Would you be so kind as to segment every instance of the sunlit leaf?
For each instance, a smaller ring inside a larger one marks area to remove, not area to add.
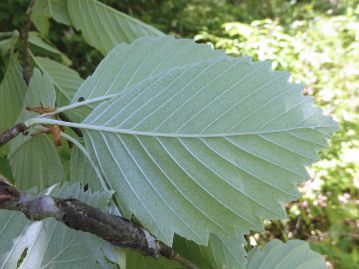
[[[150,75],[156,65],[160,66],[161,60],[148,61],[154,51],[149,51],[147,55],[140,55],[134,50],[133,55],[142,59],[134,69],[123,72],[121,68],[111,66],[111,60],[117,61],[115,55],[111,53],[104,61],[102,78],[98,83],[88,84],[90,94],[100,83],[106,94],[115,89],[122,94],[97,106],[79,126],[83,128],[86,144],[93,157],[98,163],[121,204],[136,215],[142,224],[161,240],[171,246],[174,233],[201,244],[207,244],[210,232],[228,240],[238,233],[263,229],[262,219],[280,219],[286,216],[282,204],[298,197],[297,184],[308,178],[305,167],[318,160],[317,152],[326,145],[326,140],[337,127],[330,117],[323,116],[321,110],[314,107],[312,99],[301,94],[302,86],[288,83],[289,74],[285,72],[273,72],[267,62],[251,62],[246,58],[214,57],[207,61],[193,59],[194,63],[171,69],[166,72]],[[169,38],[173,51],[180,51],[185,43]],[[156,42],[149,38],[140,40],[144,46],[151,46]],[[148,70],[143,81],[138,70]],[[134,80],[141,81],[131,87],[126,86]],[[161,61],[167,61],[164,54]],[[128,53],[127,47],[121,47]]]

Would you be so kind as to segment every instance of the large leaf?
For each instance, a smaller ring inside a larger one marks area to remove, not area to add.
[[[12,126],[18,118],[21,112],[27,86],[24,81],[22,75],[22,69],[20,65],[13,56],[11,57],[8,68],[2,81],[0,85],[0,119],[1,117],[0,126],[0,133],[6,129]]]
[[[100,51],[104,55],[117,45],[119,43],[124,42],[129,43],[142,36],[160,36],[164,34],[155,28],[136,19],[105,5],[98,1],[94,0],[71,0],[67,2],[68,10],[72,23],[76,29],[80,30],[88,43]]]
[[[210,232],[225,240],[248,230],[263,230],[262,220],[284,218],[285,214],[282,203],[298,198],[297,184],[306,180],[308,176],[305,167],[318,159],[318,151],[326,145],[326,140],[337,127],[331,118],[322,115],[321,111],[313,106],[312,98],[301,95],[302,86],[288,83],[289,73],[271,71],[270,63],[262,62],[252,63],[247,58],[215,57],[210,52],[208,61],[189,56],[187,64],[157,73],[151,73],[166,60],[167,52],[152,61],[148,60],[155,51],[143,55],[122,45],[129,57],[142,57],[142,61],[133,61],[138,67],[124,73],[121,67],[111,65],[111,59],[117,60],[114,54],[108,55],[101,66],[103,73],[101,79],[87,84],[90,94],[103,87],[105,95],[112,91],[121,93],[109,101],[97,106],[82,123],[75,125],[84,129],[84,135],[87,148],[100,167],[122,205],[135,214],[142,224],[161,240],[168,244],[172,243],[174,233],[201,244],[207,244]],[[181,51],[186,42],[163,38],[161,42],[170,43],[173,51]],[[153,45],[157,40],[146,38],[140,40],[144,47]],[[128,86],[134,80],[139,82]],[[140,79],[143,72],[145,81]],[[198,47],[207,51],[207,47]]]
[[[133,86],[111,100],[98,106],[82,123],[86,144],[92,155],[96,159],[120,201],[153,233],[167,244],[171,244],[174,233],[201,244],[207,243],[209,233],[217,234],[222,238],[230,238],[234,233],[252,230],[262,230],[262,220],[284,218],[285,214],[282,203],[298,198],[297,184],[308,178],[305,167],[318,159],[317,152],[326,145],[325,139],[332,133],[336,126],[330,117],[323,116],[320,110],[313,107],[312,99],[301,94],[301,86],[288,83],[288,73],[270,71],[270,63],[260,62],[254,63],[228,57],[222,57],[173,69],[165,73],[161,73]],[[117,81],[130,81],[136,72],[124,73],[108,64],[107,74],[111,74],[107,80],[104,74],[101,80],[89,86],[91,92],[99,83],[110,89],[123,89],[128,85]],[[154,40],[143,38],[142,43],[150,46]],[[109,63],[115,56],[110,54],[104,61]],[[178,40],[176,51],[180,50],[183,42]],[[147,66],[147,61],[140,61],[140,68]]]
[[[283,243],[278,240],[273,240],[265,246],[263,250],[257,248],[250,251],[248,259],[248,269],[294,269],[329,269],[325,264],[324,260],[319,254],[312,251],[306,242],[298,240],[292,240],[287,243]]]
[[[106,264],[101,253],[101,248],[103,241],[88,233],[72,230],[55,220],[51,219],[35,222],[31,222],[24,217],[22,213],[1,210],[0,213],[0,242],[0,269],[16,268],[27,269],[49,268],[53,269],[72,268],[114,268],[110,265]],[[71,197],[77,198],[94,206],[103,207],[108,203],[112,193],[98,192],[93,193],[89,191],[84,193],[79,185],[66,185],[62,187],[57,186],[49,189],[45,193],[58,197],[66,198]],[[24,255],[20,262],[21,255]]]
[[[320,111],[312,106],[312,99],[302,96],[298,86],[287,82],[288,73],[272,72],[267,63],[251,63],[229,58],[206,62],[172,71],[137,86],[111,101],[98,106],[84,121],[86,144],[99,163],[105,176],[112,182],[119,200],[133,212],[147,228],[166,243],[171,244],[174,232],[202,244],[207,243],[209,231],[224,237],[230,237],[238,226],[242,231],[262,230],[262,219],[285,218],[285,213],[280,204],[298,197],[296,185],[308,178],[304,166],[318,159],[317,151],[325,145],[325,140],[336,127],[330,118],[322,116]],[[112,82],[102,81],[107,84]]]
[[[10,151],[8,157],[17,186],[21,188],[29,188],[33,186],[37,186],[42,189],[60,181],[64,179],[64,171],[53,141],[47,135],[36,135],[33,137],[20,135],[11,142]],[[45,107],[54,107],[56,98],[55,93],[54,86],[51,79],[48,74],[42,75],[38,69],[34,69],[33,77],[31,79],[28,91],[27,91],[24,103],[26,107],[37,107],[41,105]],[[35,113],[24,110],[21,118],[21,121],[35,115]]]

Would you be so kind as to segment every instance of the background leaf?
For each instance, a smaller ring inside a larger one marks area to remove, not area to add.
[[[59,106],[67,105],[73,98],[74,94],[81,84],[83,80],[81,78],[78,73],[74,70],[56,61],[52,60],[48,58],[42,57],[36,56],[38,57],[33,57],[33,59],[40,70],[49,74],[53,81],[57,91],[57,101]]]
[[[37,185],[41,190],[65,179],[62,163],[55,147],[54,142],[46,135],[35,135],[35,137],[25,136],[21,134],[11,141],[8,157],[17,186],[20,188],[26,189]],[[51,77],[47,74],[42,75],[38,69],[34,69],[33,73],[25,99],[24,103],[24,107],[36,107],[40,106],[49,107],[54,107],[56,98],[54,87]],[[21,117],[22,121],[38,114],[24,110]],[[34,133],[38,131],[32,131]]]
[[[19,38],[19,32],[15,30],[12,35],[11,37],[3,39],[0,40],[0,51],[2,56],[5,56],[7,52],[13,48],[18,40]]]
[[[46,135],[38,135],[21,143],[13,153],[8,157],[16,184],[20,188],[24,189],[37,186],[41,189],[64,180],[65,177],[61,161],[54,145],[54,141]]]
[[[71,60],[64,54],[59,50],[52,45],[50,43],[47,39],[46,42],[43,37],[42,38],[38,32],[29,32],[29,43],[36,47],[41,49],[49,53],[59,56],[66,65],[70,65],[71,64]]]
[[[20,65],[14,57],[11,57],[8,67],[3,80],[0,85],[0,113],[1,117],[0,126],[0,132],[2,132],[6,129],[12,126],[18,118],[20,114],[23,107],[23,103],[27,86],[24,81],[22,75],[22,69]]]
[[[88,184],[91,188],[96,190],[101,189],[101,186],[98,179],[96,175],[96,172],[90,162],[78,147],[74,146],[71,153],[70,168],[70,181],[75,182],[79,182],[84,185]]]
[[[34,56],[33,59],[38,68],[45,72],[49,74],[52,79],[54,83],[57,95],[57,107],[68,105],[73,98],[76,92],[80,86],[83,81],[82,79],[76,71],[56,61],[43,57]],[[86,114],[79,109],[66,112],[66,113],[70,118],[71,120],[76,121],[80,120],[84,118]]]
[[[51,17],[58,22],[68,25],[70,24],[70,20],[67,9],[67,0],[37,0],[34,5],[32,11],[31,17],[32,21],[36,27],[42,34],[47,35],[49,30],[49,18]]]
[[[164,34],[153,27],[138,20],[112,8],[96,0],[72,0],[67,2],[68,6],[68,11],[73,25],[77,29],[81,31],[85,39],[89,44],[97,49],[104,55],[117,45],[119,43],[124,42],[129,43],[142,36],[161,36]]]

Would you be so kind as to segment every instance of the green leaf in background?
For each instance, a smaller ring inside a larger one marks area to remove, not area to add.
[[[0,132],[2,132],[13,125],[15,123],[19,116],[23,107],[23,103],[27,86],[24,81],[22,75],[22,69],[20,65],[14,57],[11,57],[8,68],[2,81],[0,85],[0,114],[1,118],[0,125]]]
[[[223,240],[215,235],[211,234],[209,238],[208,246],[200,246],[191,241],[185,239],[177,236],[175,237],[173,246],[175,250],[179,252],[183,256],[195,264],[200,268],[219,269],[227,268],[236,269],[245,269],[247,262],[246,253],[243,247],[246,243],[246,242],[243,236],[237,238],[233,238],[229,240]]]
[[[248,261],[248,269],[287,269],[291,268],[300,269],[328,269],[322,256],[315,252],[311,250],[306,242],[298,240],[291,240],[286,243],[284,243],[278,240],[274,240],[269,243],[261,250],[257,248],[253,249],[249,252]]]
[[[96,190],[101,189],[101,185],[96,174],[96,172],[88,159],[78,147],[74,146],[71,153],[70,168],[70,181],[75,182],[79,182],[83,184],[83,185],[88,184],[90,188],[94,189]]]
[[[59,106],[67,105],[73,98],[77,90],[80,86],[83,81],[79,75],[76,71],[56,61],[43,57],[33,57],[33,59],[38,68],[45,72],[49,74],[53,81],[57,91],[57,101]]]
[[[55,107],[56,95],[55,91],[54,84],[51,77],[46,73],[42,74],[36,67],[33,71],[33,75],[30,81],[29,87],[25,97],[24,106],[27,107],[35,107],[39,106],[48,107]],[[25,112],[28,113],[30,112]]]
[[[86,268],[91,269],[96,268],[111,269],[117,268],[105,262],[101,249],[104,242],[93,235],[68,228],[64,225],[56,220],[50,219],[42,221],[32,222],[25,218],[22,213],[0,210],[0,242],[0,268],[5,269],[11,268],[30,269],[39,269]],[[58,185],[48,189],[44,193],[57,197],[64,198],[73,197],[97,207],[102,208],[108,204],[112,193],[87,191],[85,194],[79,184],[71,185],[66,185],[61,187]]]
[[[286,217],[282,204],[298,197],[297,184],[309,178],[304,167],[318,160],[318,151],[326,146],[326,140],[337,127],[330,117],[323,116],[321,110],[314,107],[312,99],[301,94],[302,85],[288,83],[289,74],[285,72],[272,72],[269,62],[249,62],[247,58],[218,57],[207,61],[193,62],[149,77],[156,64],[160,67],[161,59],[156,62],[143,60],[149,58],[134,51],[134,57],[143,57],[136,67],[127,73],[108,64],[103,66],[105,72],[99,81],[110,93],[112,88],[123,93],[97,106],[79,126],[83,128],[86,145],[93,157],[98,163],[121,204],[134,214],[157,238],[171,246],[174,233],[201,244],[207,244],[210,232],[224,239],[231,239],[234,234],[263,229],[262,219],[277,219]],[[147,79],[128,88],[125,87],[142,73],[136,70],[148,70]],[[171,39],[173,51],[181,51],[184,42]],[[152,46],[153,39],[145,38],[140,41],[145,46]],[[96,88],[97,82],[88,86],[90,92]],[[109,63],[114,56],[110,55],[103,61]]]
[[[83,81],[82,79],[76,71],[62,64],[48,58],[34,56],[32,58],[39,69],[49,74],[52,79],[54,83],[57,95],[57,106],[64,106],[70,103],[79,87]],[[84,118],[86,114],[81,110],[79,109],[66,112],[66,113],[70,118],[71,120],[76,121],[80,120]]]
[[[23,142],[8,157],[16,184],[19,188],[24,189],[37,186],[42,189],[58,182],[63,181],[65,177],[61,161],[54,145],[54,141],[47,135],[38,135]]]
[[[54,145],[54,141],[46,135],[41,134],[33,137],[21,135],[12,140],[10,146],[10,151],[8,157],[16,184],[20,188],[25,189],[37,186],[41,190],[60,181],[64,180],[64,172],[60,158]],[[51,77],[47,74],[42,75],[38,69],[34,69],[33,73],[24,103],[24,107],[37,107],[41,105],[45,107],[54,107],[56,97],[53,83]],[[34,112],[29,112],[24,110],[21,119],[26,119],[35,114]]]
[[[38,32],[29,32],[29,43],[41,49],[51,53],[59,56],[66,65],[70,65],[71,64],[71,60],[64,54],[59,50],[52,45],[50,45],[48,40],[45,42]]]
[[[3,176],[8,180],[11,182],[15,182],[14,181],[12,174],[11,169],[9,162],[6,157],[2,157],[0,153],[0,179],[2,175]]]
[[[32,21],[36,27],[42,34],[47,35],[49,30],[49,18],[52,17],[56,21],[60,23],[68,25],[71,23],[70,20],[67,9],[67,0],[36,0],[34,5],[32,11],[31,17]]]
[[[0,52],[2,56],[6,55],[6,53],[14,47],[19,38],[19,32],[16,30],[15,30],[12,35],[12,36],[8,38],[2,39],[1,36],[2,33],[0,33]]]
[[[73,26],[77,29],[81,31],[85,39],[89,44],[97,49],[104,55],[117,45],[119,43],[124,42],[129,43],[142,36],[162,36],[164,34],[155,28],[138,20],[112,8],[96,0],[71,0],[67,2],[68,10]]]

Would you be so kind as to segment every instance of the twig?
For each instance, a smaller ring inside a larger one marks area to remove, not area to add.
[[[23,133],[29,128],[23,123],[19,123],[14,126],[6,130],[2,133],[0,135],[0,147],[4,145],[11,140],[21,133]]]
[[[31,1],[26,12],[27,16],[28,16],[27,21],[22,30],[21,31],[21,35],[23,43],[24,51],[23,75],[23,77],[27,85],[29,85],[30,80],[31,76],[31,67],[30,63],[29,46],[29,41],[28,43],[29,36],[29,32],[31,25],[31,17],[32,9],[35,3],[35,0],[31,0]]]
[[[71,198],[63,199],[54,197],[47,195],[38,195],[27,192],[22,193],[12,186],[4,182],[0,181],[0,209],[15,210],[24,213],[27,218],[31,220],[42,220],[46,218],[52,217],[73,229],[91,233],[100,237],[116,246],[135,249],[139,251],[144,255],[156,258],[162,256],[176,261],[182,264],[189,269],[197,269],[197,267],[185,258],[181,256],[168,246],[159,241],[146,230],[126,219],[121,217],[103,212],[96,208],[86,204],[76,199]]]

